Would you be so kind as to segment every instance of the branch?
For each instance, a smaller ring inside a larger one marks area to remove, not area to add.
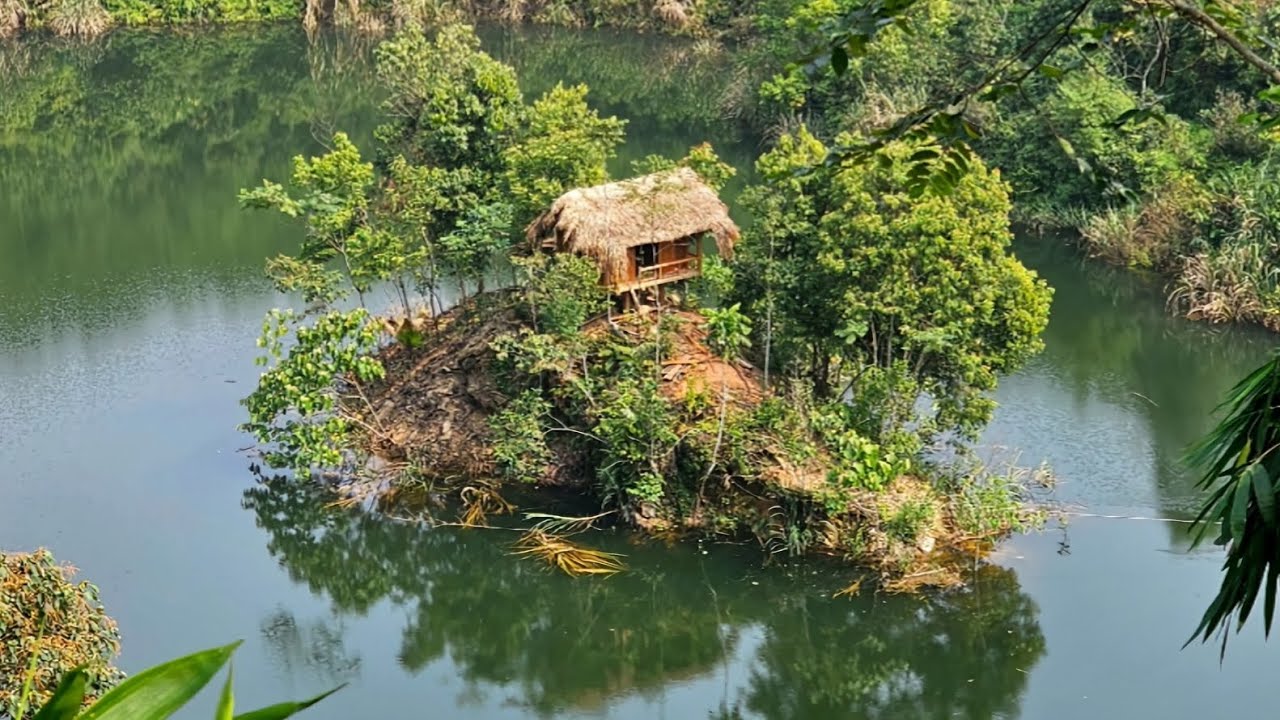
[[[1201,9],[1181,0],[1162,0],[1166,5],[1182,18],[1208,31],[1225,43],[1245,61],[1266,75],[1272,84],[1280,85],[1280,69],[1260,56],[1231,31]]]

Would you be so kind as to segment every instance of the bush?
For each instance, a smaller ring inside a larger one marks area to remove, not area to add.
[[[119,682],[124,675],[110,664],[120,650],[118,626],[106,614],[98,599],[98,588],[87,582],[71,583],[72,569],[58,564],[47,550],[42,549],[32,553],[0,555],[0,715],[19,720],[18,705],[29,670],[34,670],[32,706],[39,707],[47,700],[64,674],[81,666],[88,673],[87,698],[92,700]]]
[[[538,255],[516,261],[525,273],[525,311],[539,332],[567,336],[576,333],[587,320],[607,307],[607,296],[600,283],[599,267],[589,259],[569,254],[557,254],[550,257]]]
[[[536,389],[529,389],[511,401],[507,406],[490,418],[489,423],[493,436],[493,454],[500,473],[506,479],[532,483],[542,479],[553,457],[546,442],[543,420],[551,411],[551,406]]]

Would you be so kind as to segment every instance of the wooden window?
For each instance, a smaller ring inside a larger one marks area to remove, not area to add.
[[[658,264],[658,258],[659,254],[657,244],[650,244],[637,246],[635,250],[637,267],[642,268],[649,267]]]

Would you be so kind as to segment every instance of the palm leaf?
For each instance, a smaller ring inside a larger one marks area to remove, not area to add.
[[[1277,475],[1280,471],[1280,393],[1280,355],[1274,356],[1233,388],[1218,411],[1224,414],[1219,423],[1187,453],[1185,460],[1201,474],[1197,486],[1210,493],[1195,520],[1193,547],[1201,544],[1210,526],[1220,528],[1214,542],[1227,548],[1221,585],[1187,644],[1199,638],[1204,642],[1217,633],[1222,635],[1222,654],[1232,625],[1239,631],[1249,616],[1261,592],[1264,599],[1264,632],[1269,634],[1274,614],[1277,579],[1280,575],[1280,525],[1277,521]]]

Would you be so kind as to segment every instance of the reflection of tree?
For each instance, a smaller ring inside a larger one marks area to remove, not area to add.
[[[591,542],[628,553],[629,572],[604,580],[577,580],[546,572],[540,565],[508,557],[508,540],[497,531],[454,531],[395,521],[359,510],[331,510],[306,487],[275,479],[248,491],[245,502],[269,536],[268,547],[294,579],[329,597],[338,613],[363,613],[384,598],[409,611],[398,659],[410,673],[448,655],[473,691],[492,685],[518,689],[518,700],[543,715],[596,707],[626,692],[657,692],[673,681],[709,674],[735,654],[754,655],[754,673],[740,697],[725,697],[716,717],[735,717],[736,708],[758,717],[928,717],[956,710],[971,718],[1015,710],[1028,671],[1045,649],[1031,600],[1020,592],[1012,572],[990,566],[978,572],[974,587],[924,600],[898,598],[830,599],[831,592],[781,572],[760,573],[728,556],[705,560],[686,548],[612,547],[624,540],[604,533]],[[757,585],[742,579],[746,573],[758,574]]]
[[[313,674],[328,684],[335,685],[359,675],[360,657],[350,655],[345,646],[342,624],[330,625],[320,619],[305,625],[300,624],[293,613],[281,608],[264,618],[261,624],[261,634],[273,658],[273,665],[291,676],[304,670]]]
[[[1045,648],[1032,599],[1021,593],[1012,571],[987,565],[979,570],[970,589],[937,595],[918,602],[899,598],[851,613],[849,605],[807,595],[797,597],[794,605],[766,620],[767,634],[747,695],[747,708],[766,718],[986,718],[1015,715],[1027,675],[1023,673],[1039,660]]]

